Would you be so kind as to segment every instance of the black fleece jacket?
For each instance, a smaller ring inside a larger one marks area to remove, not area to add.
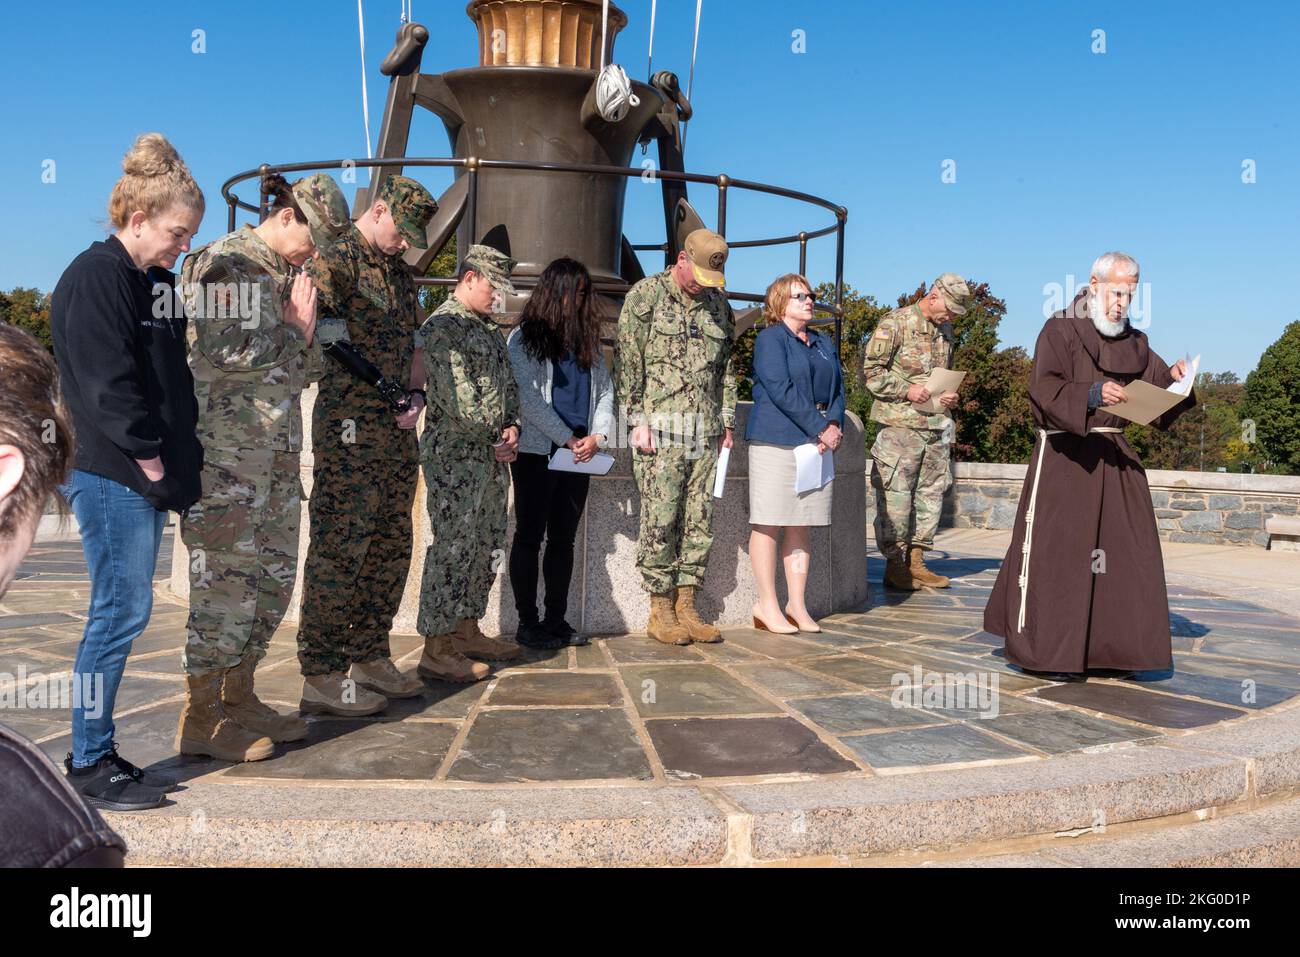
[[[75,468],[111,479],[134,490],[160,510],[184,511],[199,498],[202,449],[196,435],[197,407],[192,376],[187,363],[186,320],[174,290],[175,276],[163,269],[140,270],[116,236],[91,245],[68,266],[56,286],[51,300],[50,323],[63,394],[72,414],[76,441]],[[166,473],[159,483],[148,480],[135,460],[160,456]]]

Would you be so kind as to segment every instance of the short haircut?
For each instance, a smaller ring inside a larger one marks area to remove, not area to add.
[[[1140,275],[1140,269],[1137,260],[1129,254],[1118,251],[1112,251],[1103,254],[1096,259],[1092,267],[1090,276],[1099,280],[1105,280],[1117,274],[1136,277]]]
[[[792,287],[796,282],[801,283],[810,293],[814,289],[804,275],[793,273],[788,273],[777,278],[767,288],[765,296],[765,314],[769,324],[774,324],[783,320],[785,310],[790,300]]]
[[[37,340],[14,326],[0,322],[0,438],[0,445],[12,445],[22,452],[25,462],[23,475],[14,490],[0,506],[0,542],[12,538],[21,524],[40,514],[49,498],[65,479],[73,455],[74,443],[72,422],[59,390],[57,367],[52,356]],[[60,496],[58,500],[61,513],[67,507]]]

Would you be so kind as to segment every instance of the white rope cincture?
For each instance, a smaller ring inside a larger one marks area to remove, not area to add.
[[[1033,524],[1041,472],[1042,461],[1045,454],[1048,436],[1060,434],[1065,430],[1053,429],[1039,429],[1040,447],[1028,504],[1025,515],[1025,526],[1021,566],[1018,582],[1020,589],[1020,603],[1016,629],[1018,634],[1023,631],[1026,613]],[[1112,427],[1094,427],[1089,429],[1089,433],[1115,433],[1122,432],[1122,428]]]
[[[366,65],[364,39],[364,22],[362,6],[362,0],[357,0],[361,65],[361,80],[363,115],[367,152],[367,158],[372,160],[373,156],[369,129],[368,98],[366,80]]]
[[[616,64],[606,64],[607,45],[606,40],[609,0],[603,0],[600,68],[596,90],[596,109],[600,116],[608,122],[620,122],[631,109],[639,106],[640,100],[632,91],[631,82],[624,70]]]
[[[696,9],[691,60],[688,81],[687,101],[693,106],[693,80],[698,50],[699,33],[702,11],[702,0],[696,0]],[[684,149],[686,136],[688,131],[689,120],[683,125],[682,138],[682,144]]]

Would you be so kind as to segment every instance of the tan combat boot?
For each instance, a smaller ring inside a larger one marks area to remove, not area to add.
[[[921,585],[938,588],[944,588],[949,587],[950,581],[948,577],[939,575],[929,570],[924,563],[924,550],[923,546],[912,544],[910,548],[910,559],[909,570],[912,578]]]
[[[425,685],[418,677],[400,672],[388,657],[382,657],[368,662],[354,662],[351,668],[351,677],[359,685],[388,698],[405,698],[418,697],[424,693]]]
[[[470,660],[458,651],[455,645],[455,633],[432,637],[426,637],[424,651],[417,667],[418,674],[425,678],[463,683],[469,683],[485,679],[491,675],[492,671],[488,665]]]
[[[476,619],[467,618],[459,620],[457,630],[454,634],[454,644],[457,650],[466,657],[491,661],[506,661],[516,659],[520,653],[520,647],[516,643],[487,637],[481,630]]]
[[[273,755],[274,745],[271,739],[244,728],[226,714],[221,698],[221,689],[227,669],[219,669],[202,675],[187,675],[188,697],[181,714],[175,744],[176,750],[181,754],[211,757],[223,761],[238,762],[262,760]]]
[[[920,583],[914,580],[910,569],[903,556],[899,552],[895,551],[887,554],[887,563],[883,578],[883,583],[886,587],[908,591],[917,590],[922,587]]]
[[[679,624],[686,629],[691,640],[700,643],[714,643],[722,641],[720,630],[713,625],[699,618],[695,605],[697,586],[686,585],[678,587],[674,611]]]
[[[299,708],[301,713],[331,714],[344,717],[360,717],[378,713],[388,706],[388,698],[368,690],[342,672],[335,672],[325,675],[309,676],[305,678]]]
[[[296,716],[281,714],[269,707],[256,696],[254,689],[254,674],[256,662],[252,655],[246,655],[237,666],[226,672],[222,686],[221,695],[226,714],[244,728],[270,738],[273,742],[284,743],[302,740],[308,736],[308,723]]]
[[[677,619],[672,596],[665,594],[655,594],[650,599],[651,609],[646,628],[647,635],[662,643],[672,645],[688,645],[692,642],[689,632]]]

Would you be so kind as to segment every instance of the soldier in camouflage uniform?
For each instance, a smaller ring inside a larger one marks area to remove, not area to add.
[[[933,368],[950,368],[952,353],[951,319],[964,313],[972,295],[965,281],[954,273],[945,273],[937,279],[928,294],[915,304],[892,311],[880,321],[868,343],[864,363],[867,388],[875,398],[869,417],[882,425],[873,444],[871,482],[876,494],[875,532],[877,545],[887,560],[884,585],[911,591],[922,586],[948,587],[948,579],[930,571],[924,564],[924,550],[932,547],[940,518],[943,494],[949,483],[950,416],[947,412],[957,404],[956,392],[938,398],[943,411],[924,414],[911,406],[931,398],[924,384]]]
[[[389,632],[403,592],[410,560],[413,503],[418,471],[415,425],[423,405],[423,367],[412,345],[418,318],[417,288],[401,254],[409,247],[425,248],[425,228],[437,205],[425,188],[407,177],[391,176],[384,180],[371,207],[313,261],[311,272],[320,293],[320,338],[327,355],[313,414],[314,482],[309,502],[310,544],[304,570],[304,591],[298,637],[300,667],[305,679],[300,710],[352,716],[374,713],[387,707],[388,698],[417,696],[424,690],[419,678],[398,672],[390,659]],[[398,413],[378,388],[328,355],[336,345],[373,367],[389,387],[399,385],[405,410]]]
[[[517,390],[504,339],[490,314],[495,296],[515,294],[510,274],[516,262],[492,247],[473,244],[466,253],[454,293],[420,326],[414,342],[424,355],[425,383],[430,409],[420,443],[420,458],[427,489],[427,502],[432,534],[423,569],[418,625],[426,646],[417,670],[425,677],[467,682],[488,677],[491,668],[470,658],[507,661],[520,653],[515,643],[491,639],[482,633],[478,621],[486,611],[488,595],[505,551],[509,480],[508,463],[516,457],[520,422]]]
[[[719,234],[700,228],[689,235],[674,267],[640,281],[629,290],[619,320],[614,380],[632,428],[633,470],[642,502],[637,564],[652,602],[646,633],[666,644],[721,641],[720,630],[699,618],[694,601],[704,577],[712,541],[713,488],[719,447],[731,448],[737,392],[732,364],[735,317],[723,291],[727,245]]]
[[[348,225],[347,205],[331,177],[316,173],[289,187],[281,177],[268,177],[265,187],[276,198],[268,217],[259,227],[246,226],[193,252],[182,266],[182,287],[188,318],[189,360],[196,386],[199,414],[198,434],[205,448],[201,499],[182,517],[181,536],[190,551],[190,611],[183,662],[190,695],[181,717],[176,744],[178,752],[238,761],[269,757],[274,743],[305,738],[308,727],[300,718],[279,715],[254,695],[254,669],[288,608],[296,573],[300,503],[299,454],[303,445],[299,393],[319,372],[320,346],[315,337],[315,289],[298,267]]]

